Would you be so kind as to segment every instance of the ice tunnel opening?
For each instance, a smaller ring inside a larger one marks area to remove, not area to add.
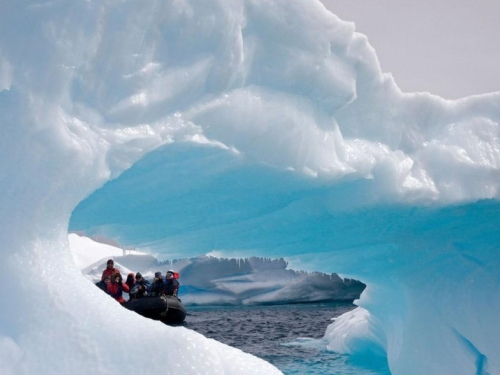
[[[316,178],[292,171],[280,169],[244,158],[231,150],[188,142],[180,142],[161,147],[149,153],[118,177],[110,181],[79,203],[72,213],[69,225],[69,232],[81,233],[112,245],[120,244],[124,249],[135,248],[154,256],[159,260],[188,258],[207,254],[218,257],[240,259],[253,257],[272,258],[285,258],[298,270],[329,273],[336,272],[320,260],[322,254],[328,259],[341,257],[341,249],[352,247],[352,243],[329,239],[332,230],[339,233],[349,226],[355,226],[359,220],[355,218],[345,225],[338,225],[345,219],[341,208],[347,206],[364,186],[362,182],[335,189]],[[332,211],[333,205],[340,206],[340,210]],[[342,272],[347,278],[351,278],[349,272]],[[358,203],[366,198],[357,196]],[[385,252],[383,244],[380,252]],[[318,251],[309,251],[313,247]]]
[[[490,200],[444,207],[401,204],[366,204],[372,181],[367,180],[331,185],[317,179],[253,162],[227,149],[187,142],[168,145],[151,152],[115,180],[109,182],[80,204],[72,214],[70,230],[113,238],[125,246],[145,248],[161,260],[187,258],[208,254],[222,258],[283,257],[290,262],[290,268],[309,271],[334,272],[368,283],[368,289],[361,297],[361,306],[370,310],[370,318],[361,320],[362,324],[350,342],[330,342],[332,350],[344,353],[355,353],[370,348],[405,366],[405,360],[399,355],[414,344],[412,337],[423,336],[431,342],[450,335],[450,328],[432,325],[444,316],[451,316],[454,325],[462,327],[464,337],[472,338],[462,317],[455,316],[453,305],[454,286],[449,285],[448,277],[463,286],[462,298],[469,298],[481,304],[488,300],[484,290],[477,289],[481,284],[494,285],[490,271],[496,266],[488,264],[488,256],[494,254],[499,232],[497,217],[500,207],[496,201]],[[352,324],[347,324],[349,331],[336,331],[332,335],[352,337]],[[478,264],[487,272],[479,277],[475,270]],[[407,339],[402,341],[398,333],[405,331]],[[485,338],[476,336],[471,342],[482,342]],[[436,282],[440,282],[447,287],[435,289]],[[349,316],[350,322],[358,321],[356,316]],[[447,346],[439,348],[446,354]],[[426,345],[420,349],[430,351]]]
[[[181,278],[181,299],[194,305],[280,305],[294,303],[326,303],[341,302],[349,305],[360,296],[365,286],[360,282],[333,275],[336,262],[326,253],[324,260],[311,258],[303,245],[318,246],[328,234],[329,226],[321,223],[327,211],[313,212],[313,219],[298,232],[296,219],[309,211],[308,207],[329,194],[328,189],[318,188],[316,180],[259,164],[253,164],[230,151],[211,146],[183,143],[164,146],[148,154],[115,180],[110,181],[79,204],[72,215],[69,230],[93,238],[119,249],[116,253],[110,253],[81,268],[88,277],[97,283],[110,255],[125,273],[140,271],[151,279],[156,270],[164,271],[172,267],[180,270]],[[188,292],[194,294],[190,301],[182,288],[186,284],[186,278],[194,280]],[[359,360],[360,364],[380,363],[380,358],[366,361]],[[322,336],[331,320],[327,320],[322,329]],[[142,255],[121,248],[144,251]],[[213,290],[201,287],[208,281]],[[168,259],[181,259],[177,262],[163,262]],[[251,285],[263,281],[264,285],[256,287]],[[212,272],[217,263],[220,273]],[[288,259],[297,267],[288,267]],[[236,260],[247,257],[247,261]]]

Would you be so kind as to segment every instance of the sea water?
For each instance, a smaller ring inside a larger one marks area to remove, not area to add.
[[[347,303],[316,303],[312,304],[298,304],[263,306],[190,307],[185,326],[206,336],[240,349],[268,361],[280,369],[286,375],[386,375],[390,374],[386,361],[382,359],[364,358],[357,358],[331,352],[326,350],[327,343],[322,339],[327,326],[331,323],[332,319],[354,308],[354,305]]]

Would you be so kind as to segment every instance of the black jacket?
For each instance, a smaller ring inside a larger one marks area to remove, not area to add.
[[[136,298],[140,298],[145,297],[147,296],[151,286],[150,282],[144,278],[143,278],[139,281],[136,280],[135,286],[136,285],[137,290],[136,294]]]
[[[148,292],[151,296],[159,296],[164,294],[165,292],[165,284],[163,280],[164,279],[158,279],[157,281],[152,283]]]
[[[170,279],[166,279],[165,286],[165,293],[166,295],[170,295],[177,296],[179,287],[179,283],[176,279],[172,278]]]

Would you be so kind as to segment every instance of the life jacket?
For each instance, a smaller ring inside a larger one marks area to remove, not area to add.
[[[110,269],[106,268],[103,272],[101,277],[101,281],[103,281],[105,277],[106,276],[110,276],[110,277],[117,273],[120,273],[120,271],[114,267]]]
[[[122,295],[123,291],[127,293],[129,293],[130,290],[128,285],[122,281],[121,281],[117,283],[116,284],[115,279],[118,275],[119,277],[119,273],[115,273],[112,277],[111,284],[110,282],[107,286],[107,290],[109,294],[119,302],[122,303],[126,302]],[[121,280],[121,275],[120,278]]]

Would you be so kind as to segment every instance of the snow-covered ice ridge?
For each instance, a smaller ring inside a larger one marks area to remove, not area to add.
[[[68,250],[68,226],[75,207],[82,202],[74,217],[73,228],[90,227],[89,233],[121,233],[120,243],[140,247],[169,249],[164,258],[187,257],[208,253],[229,257],[286,257],[292,268],[346,274],[369,284],[359,303],[368,313],[355,312],[328,331],[332,349],[355,353],[370,346],[387,356],[392,374],[500,374],[499,220],[500,92],[450,101],[427,93],[403,94],[390,75],[382,73],[374,50],[351,23],[342,22],[315,0],[97,1],[70,0],[42,1],[0,1],[0,286],[0,366],[3,374],[102,373],[128,373],[164,371],[165,362],[184,374],[271,374],[280,372],[262,361],[185,329],[169,328],[130,313],[92,287],[76,267]],[[144,186],[149,195],[108,195],[109,204],[103,204],[103,194],[128,191],[121,181]],[[83,203],[85,198],[132,166],[128,177],[124,174]],[[135,210],[132,217],[117,215],[147,203],[145,211]],[[143,352],[130,357],[130,348],[140,341]],[[330,336],[342,331],[343,345]],[[151,214],[155,203],[163,212]],[[110,207],[114,212],[94,214]]]
[[[327,274],[316,272],[306,272],[287,269],[287,262],[283,259],[250,258],[240,259],[217,258],[210,256],[200,256],[193,258],[160,262],[152,255],[96,242],[76,234],[70,234],[69,239],[71,252],[78,268],[94,283],[98,282],[109,258],[114,259],[115,266],[125,276],[130,273],[140,272],[147,279],[152,280],[156,271],[160,271],[164,276],[170,268],[181,274],[179,295],[184,305],[237,305],[347,301],[351,302],[359,297],[366,285],[358,281],[343,279],[336,274]]]

